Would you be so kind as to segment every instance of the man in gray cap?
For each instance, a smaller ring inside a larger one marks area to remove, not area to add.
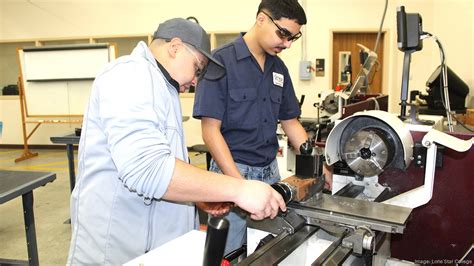
[[[189,165],[182,124],[182,116],[179,99],[179,93],[196,84],[201,77],[217,78],[224,74],[224,68],[210,54],[210,47],[208,35],[197,23],[178,18],[166,21],[159,26],[150,45],[140,42],[130,55],[122,57],[107,65],[97,76],[94,82],[88,106],[85,111],[79,150],[78,179],[71,198],[72,237],[68,260],[68,264],[98,264],[115,265],[124,263],[198,227],[194,202],[200,202],[204,209],[213,215],[224,214],[229,209],[224,202],[233,203],[247,211],[253,219],[273,218],[280,210],[287,210],[282,197],[268,185],[262,182],[244,180],[205,171]]]

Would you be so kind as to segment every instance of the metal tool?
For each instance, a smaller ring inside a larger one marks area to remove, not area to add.
[[[314,169],[314,162],[307,157],[298,164],[296,172],[305,174],[292,176],[274,185],[284,197],[288,208],[287,212],[279,214],[276,218],[259,221],[248,220],[249,232],[254,230],[275,236],[259,249],[251,254],[243,261],[241,265],[342,265],[363,265],[374,262],[377,256],[391,259],[389,253],[382,254],[381,246],[390,246],[390,234],[404,234],[412,209],[425,204],[431,199],[436,157],[436,142],[459,151],[465,151],[471,148],[474,139],[464,141],[432,129],[424,137],[422,143],[427,149],[424,185],[394,197],[391,189],[378,184],[378,175],[388,168],[406,169],[412,160],[413,150],[413,140],[408,126],[394,115],[381,111],[368,111],[357,113],[337,123],[330,133],[326,142],[325,157],[327,163],[331,165],[342,162],[347,164],[356,178],[353,183],[349,183],[335,195],[321,194],[318,186],[314,191],[310,190],[317,187],[320,176]],[[369,190],[375,195],[371,200],[359,199],[360,193]],[[301,156],[308,156],[307,149],[303,149]],[[396,265],[409,265],[398,261]]]

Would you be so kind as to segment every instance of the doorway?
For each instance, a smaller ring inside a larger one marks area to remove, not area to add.
[[[361,44],[373,51],[377,36],[377,32],[333,32],[333,49],[332,60],[333,64],[332,71],[332,88],[334,89],[339,83],[343,88],[350,83],[353,84],[357,75],[361,69],[363,57],[360,53],[361,49],[357,44]],[[369,94],[377,94],[382,92],[383,68],[383,63],[384,32],[382,32],[377,51],[377,61],[369,75],[367,83],[368,87],[366,92]]]

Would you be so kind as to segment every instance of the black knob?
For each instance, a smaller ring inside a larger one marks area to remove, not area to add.
[[[310,140],[307,140],[307,141],[302,144],[301,143],[300,150],[301,154],[304,155],[311,155],[312,151],[313,148]]]

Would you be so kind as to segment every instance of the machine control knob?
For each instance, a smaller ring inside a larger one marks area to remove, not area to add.
[[[301,154],[304,155],[311,155],[312,153],[313,148],[310,140],[307,140],[307,141],[302,144],[301,143],[300,150]]]
[[[372,250],[374,245],[374,241],[375,239],[373,235],[369,234],[365,234],[363,238],[363,242],[362,245],[363,249],[368,250]]]

